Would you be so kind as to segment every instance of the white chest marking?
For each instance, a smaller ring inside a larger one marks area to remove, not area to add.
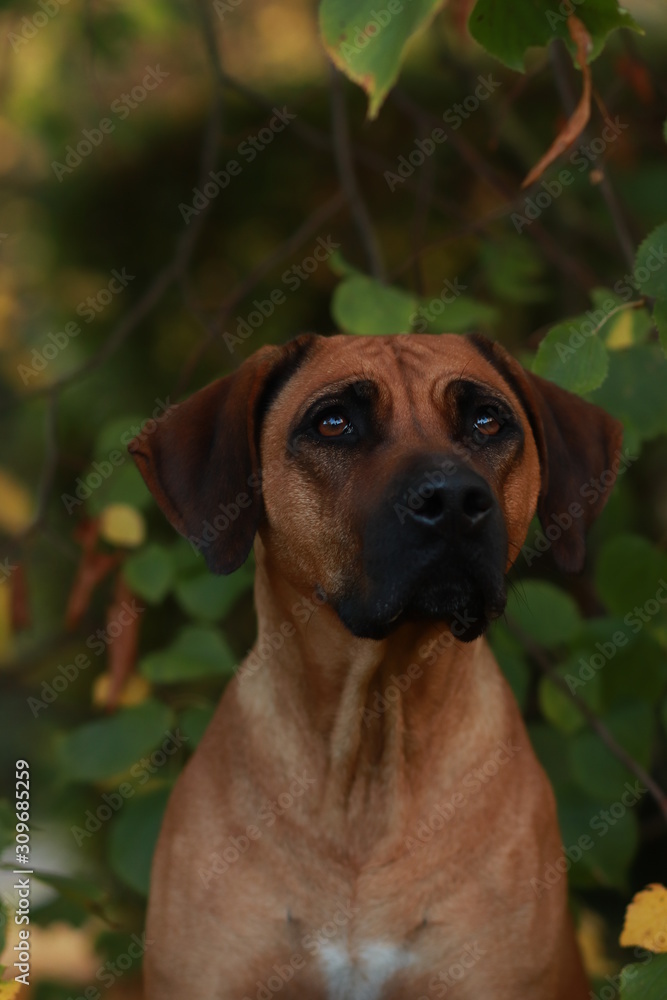
[[[370,942],[359,947],[356,961],[352,957],[349,950],[344,944],[328,942],[321,945],[320,958],[326,980],[329,1000],[379,1000],[381,987],[397,972],[413,963],[415,958],[404,949],[393,945],[380,942]]]

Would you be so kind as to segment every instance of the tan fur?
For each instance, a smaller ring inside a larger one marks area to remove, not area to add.
[[[313,934],[345,948],[353,963],[373,941],[396,947],[410,964],[391,975],[376,995],[383,1000],[420,1000],[447,995],[462,1000],[585,1000],[588,994],[568,912],[565,879],[538,898],[529,883],[562,855],[552,790],[534,754],[512,694],[483,638],[463,646],[439,623],[403,624],[384,641],[353,638],[328,604],[318,604],[317,587],[332,595],[359,569],[359,521],[388,482],[396,466],[415,449],[442,451],[448,448],[448,415],[443,406],[446,384],[461,376],[495,387],[522,419],[526,444],[510,468],[491,469],[482,455],[470,457],[470,464],[487,478],[500,504],[510,540],[510,563],[517,555],[536,507],[540,486],[539,452],[521,402],[491,364],[464,338],[413,336],[397,338],[335,337],[320,341],[281,391],[265,422],[261,439],[265,517],[256,540],[258,647],[289,625],[292,633],[257,669],[241,670],[227,688],[211,725],[171,797],[153,866],[145,969],[148,1000],[254,1000],[276,970],[295,960],[300,968],[273,994],[284,1000],[327,1000],[340,995],[326,992],[321,949],[313,955]],[[389,432],[385,445],[341,482],[332,467],[306,478],[285,453],[288,428],[319,390],[352,374],[381,383],[381,405]],[[449,803],[458,792],[466,797],[421,849],[407,849],[437,807]],[[474,792],[465,783],[466,775],[493,759],[501,743],[516,748],[495,775]],[[377,718],[362,714],[413,663],[421,671]],[[307,786],[271,824],[260,818],[263,804],[287,792],[295,775]],[[211,876],[216,859],[253,825],[261,833],[222,874]],[[467,954],[477,956],[460,980],[437,979]],[[364,992],[339,994],[357,1000]]]

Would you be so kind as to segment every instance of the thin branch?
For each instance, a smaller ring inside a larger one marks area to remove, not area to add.
[[[365,248],[371,274],[379,281],[386,281],[386,275],[378,242],[368,210],[360,191],[354,169],[345,101],[341,74],[330,64],[332,124],[336,160],[341,184],[346,195],[357,230]]]
[[[624,216],[618,199],[605,170],[604,161],[596,165],[601,177],[597,185],[607,206],[624,259],[630,269],[634,269],[635,244]],[[560,39],[556,39],[549,48],[549,55],[554,74],[554,78],[564,111],[570,117],[577,103],[572,76],[572,63],[565,43]],[[590,137],[590,128],[586,127],[581,136],[582,141],[587,141]],[[601,108],[604,119],[609,119],[606,111]]]
[[[515,204],[522,204],[525,196],[521,193],[517,195],[512,185],[490,164],[481,155],[472,144],[457,131],[448,126],[443,120],[429,111],[420,107],[399,88],[395,88],[391,96],[394,103],[414,119],[423,115],[446,133],[448,138],[461,157],[478,177],[483,180],[507,201],[499,214],[505,215],[512,211]],[[540,244],[546,257],[565,274],[569,276],[587,291],[599,283],[595,274],[583,263],[576,260],[564,250],[539,221],[535,219],[527,233]]]
[[[584,717],[590,727],[619,761],[630,770],[649,792],[658,806],[667,824],[667,795],[646,770],[618,743],[613,735],[588,704],[575,693],[571,691],[565,680],[556,672],[544,650],[525,633],[516,622],[508,618],[509,629],[521,642],[527,650],[538,667],[570,700]]]

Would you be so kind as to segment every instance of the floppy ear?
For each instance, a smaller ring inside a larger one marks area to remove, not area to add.
[[[532,428],[540,457],[541,483],[537,512],[544,530],[553,523],[555,518],[568,513],[571,505],[577,504],[582,511],[581,515],[570,517],[571,523],[552,544],[553,556],[559,568],[567,572],[580,572],[585,562],[585,532],[605,506],[618,472],[623,434],[623,426],[600,408],[547,380],[528,372],[500,345],[476,334],[470,337],[482,354],[498,370],[522,401]]]
[[[259,437],[262,416],[284,381],[296,370],[315,338],[305,334],[282,347],[263,347],[240,366],[237,372],[214,382],[171,409],[153,432],[140,434],[129,443],[128,448],[147,486],[171,524],[201,550],[211,572],[228,574],[240,567],[249,555],[263,511],[259,457]]]

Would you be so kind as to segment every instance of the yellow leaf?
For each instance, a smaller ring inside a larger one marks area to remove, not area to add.
[[[148,697],[151,691],[151,685],[144,677],[135,674],[128,679],[121,693],[118,704],[122,706],[133,706],[141,703]],[[110,675],[106,672],[100,675],[94,683],[92,695],[93,704],[99,707],[103,707],[107,705],[110,682]]]
[[[667,888],[658,884],[651,884],[644,890],[637,893],[626,911],[625,924],[620,939],[620,944],[625,947],[638,946],[657,953],[667,953]]]
[[[118,503],[107,506],[100,515],[100,536],[112,544],[124,547],[131,548],[141,545],[145,539],[146,530],[145,521],[140,511],[127,504]]]
[[[0,981],[0,1000],[13,1000],[13,998],[17,997],[22,984],[9,980],[11,981]]]
[[[29,491],[19,480],[6,470],[0,468],[0,529],[11,535],[18,535],[29,526],[33,513],[33,500]]]
[[[610,959],[605,946],[605,924],[602,918],[596,913],[588,909],[583,909],[580,916],[577,929],[577,937],[587,973],[590,977],[601,978],[615,974],[618,970],[617,964]]]
[[[606,338],[606,344],[607,348],[615,350],[627,347],[632,346],[634,342],[633,335],[634,316],[630,310],[624,310],[614,318],[611,329]]]

